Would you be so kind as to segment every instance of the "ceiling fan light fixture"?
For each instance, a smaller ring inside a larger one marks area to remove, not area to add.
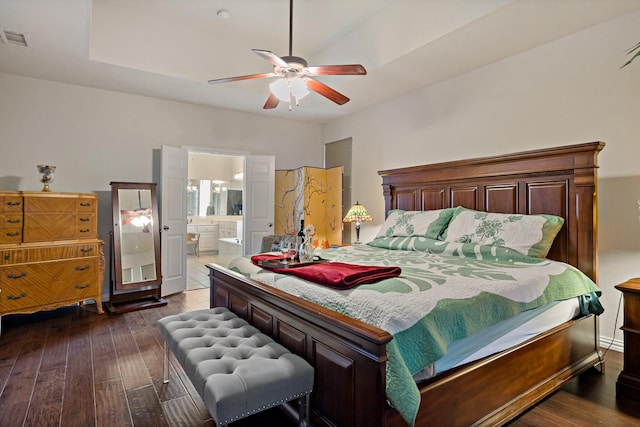
[[[295,98],[296,102],[308,95],[310,93],[304,81],[299,77],[284,77],[275,81],[269,85],[271,92],[281,101],[290,103],[292,95]]]
[[[142,228],[150,224],[151,220],[148,216],[144,215],[140,215],[136,217],[135,217],[131,222],[134,226]]]
[[[302,99],[310,93],[305,82],[299,77],[295,77],[291,79],[290,78],[289,82],[291,90],[291,94],[298,100]]]

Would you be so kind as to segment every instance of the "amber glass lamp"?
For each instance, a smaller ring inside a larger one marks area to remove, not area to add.
[[[357,202],[349,210],[346,216],[344,217],[343,222],[355,222],[356,230],[356,240],[355,244],[360,244],[359,237],[360,228],[361,222],[368,222],[373,221],[371,217],[368,213],[365,207]]]

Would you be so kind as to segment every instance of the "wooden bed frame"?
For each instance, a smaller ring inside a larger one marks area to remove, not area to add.
[[[386,213],[391,209],[424,210],[460,206],[492,212],[533,214],[546,213],[564,217],[566,222],[555,241],[548,257],[572,264],[597,281],[597,244],[596,221],[597,156],[604,146],[602,141],[505,155],[381,171]],[[406,422],[386,401],[385,388],[386,344],[393,338],[387,332],[273,288],[213,264],[208,264],[211,289],[211,306],[227,307],[311,363],[316,369],[315,387],[312,396],[312,421],[315,426],[373,427],[407,426]],[[475,362],[451,370],[419,384],[422,399],[415,426],[441,426],[495,425],[507,422],[559,388],[574,376],[601,363],[597,316],[586,316],[568,322],[522,344]]]

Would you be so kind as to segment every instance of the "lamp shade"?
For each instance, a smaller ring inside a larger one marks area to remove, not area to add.
[[[349,210],[346,216],[344,217],[343,222],[354,222],[358,223],[363,222],[368,222],[373,221],[371,217],[368,213],[365,207],[357,202]]]
[[[356,244],[360,243],[359,237],[360,227],[361,222],[368,222],[373,221],[371,217],[368,213],[365,207],[357,201],[349,210],[347,214],[343,220],[343,222],[355,222],[356,228]]]
[[[281,101],[286,102],[290,102],[292,95],[297,103],[297,101],[303,98],[310,93],[304,81],[299,77],[285,77],[277,80],[269,85],[271,92]]]

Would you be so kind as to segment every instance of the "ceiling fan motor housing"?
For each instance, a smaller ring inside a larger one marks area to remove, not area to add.
[[[300,57],[294,56],[284,56],[280,58],[287,63],[290,67],[290,69],[281,68],[281,70],[285,72],[288,71],[301,71],[309,65],[306,60]]]

